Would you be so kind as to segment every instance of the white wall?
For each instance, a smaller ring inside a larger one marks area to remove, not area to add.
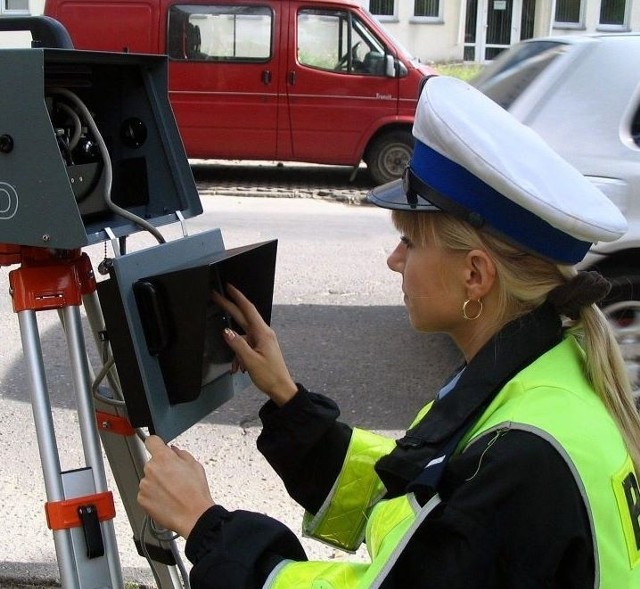
[[[413,2],[409,0],[396,0],[396,16],[392,18],[388,17],[379,17],[381,24],[388,30],[412,53],[426,63],[433,62],[460,61],[463,56],[464,28],[466,0],[441,0],[443,7],[442,23],[423,23],[411,22],[413,11]],[[600,6],[600,0],[585,0],[585,27],[581,29],[559,29],[552,26],[552,9],[554,5],[553,0],[538,0],[536,6],[536,14],[534,32],[536,36],[546,36],[550,34],[579,34],[600,32],[598,25]],[[640,31],[640,0],[627,0],[629,7],[629,26],[627,30]],[[369,8],[369,0],[359,0],[364,7]]]

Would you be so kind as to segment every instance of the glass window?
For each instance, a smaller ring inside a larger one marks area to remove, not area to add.
[[[523,0],[521,19],[521,40],[529,39],[534,37],[535,9],[535,0]]]
[[[3,0],[0,11],[1,13],[10,12],[14,11],[23,13],[28,11],[29,7],[28,4],[28,0]]]
[[[369,7],[369,11],[373,14],[379,16],[395,16],[395,11],[394,0],[370,0]]]
[[[171,6],[169,14],[168,33],[168,53],[171,58],[180,60],[209,61],[268,61],[271,55],[273,16],[271,9],[265,6],[241,6],[225,5],[221,6],[189,5]]]
[[[566,49],[566,45],[553,41],[542,40],[531,42],[523,43],[499,55],[497,59],[483,69],[470,83],[507,110],[536,78],[540,74],[552,64]]]
[[[582,0],[557,0],[556,4],[555,19],[555,23],[563,23],[580,24],[582,21]]]
[[[301,9],[298,14],[297,60],[301,65],[348,74],[385,75],[385,47],[367,26],[350,12],[340,11],[328,11],[316,9]]]
[[[621,26],[626,23],[626,0],[602,0],[601,3],[599,25],[616,25]]]
[[[440,0],[415,0],[414,7],[414,17],[425,17],[436,18],[440,17]]]

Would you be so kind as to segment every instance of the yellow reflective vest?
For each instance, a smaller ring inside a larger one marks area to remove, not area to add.
[[[568,337],[519,373],[504,386],[458,446],[457,452],[462,452],[482,436],[493,431],[514,429],[534,433],[548,441],[562,456],[573,474],[584,501],[591,524],[595,562],[595,589],[623,589],[640,588],[640,493],[637,474],[616,425],[584,376],[582,351],[572,337]],[[342,469],[325,503],[315,516],[306,514],[303,526],[305,534],[352,552],[365,539],[370,559],[369,563],[283,561],[271,574],[264,585],[265,589],[374,589],[380,585],[415,531],[421,526],[428,526],[428,514],[441,501],[436,494],[425,506],[418,505],[412,493],[385,501],[385,490],[374,469],[376,461],[395,447],[394,440],[355,428]],[[416,421],[422,418],[429,409],[429,404],[420,413]]]

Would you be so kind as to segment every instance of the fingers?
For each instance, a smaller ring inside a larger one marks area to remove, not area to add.
[[[244,370],[247,363],[252,358],[257,358],[258,355],[244,337],[239,336],[236,332],[229,328],[223,330],[223,338],[227,344],[236,355],[237,365],[236,370],[239,368]]]
[[[167,447],[163,440],[158,436],[154,435],[150,435],[145,441],[145,445],[149,453],[153,456],[157,454],[167,448]]]
[[[147,448],[152,454],[150,460],[144,465],[144,476],[139,483],[138,503],[151,518],[161,526],[175,531],[185,538],[187,538],[198,519],[214,503],[210,493],[203,466],[188,452],[174,446],[167,446],[158,436],[150,436],[146,441]]]
[[[229,296],[233,301],[246,320],[247,324],[255,326],[266,325],[262,317],[253,303],[248,299],[247,299],[243,293],[231,284],[227,284],[226,289]]]
[[[212,300],[227,314],[232,317],[239,326],[246,332],[248,327],[246,318],[236,304],[216,291],[212,291],[211,296]]]
[[[155,435],[151,435],[145,440],[145,445],[152,458],[156,458],[157,459],[163,456],[163,452],[165,458],[170,460],[174,455],[183,460],[196,461],[192,454],[175,446],[167,446],[159,436]]]

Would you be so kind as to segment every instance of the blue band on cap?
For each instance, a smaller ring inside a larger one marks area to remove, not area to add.
[[[559,263],[574,264],[582,260],[592,244],[575,238],[551,225],[533,213],[514,202],[491,187],[466,169],[417,140],[414,149],[410,165],[413,172],[425,183],[442,195],[468,210],[481,216],[489,226],[501,234],[530,250]]]

